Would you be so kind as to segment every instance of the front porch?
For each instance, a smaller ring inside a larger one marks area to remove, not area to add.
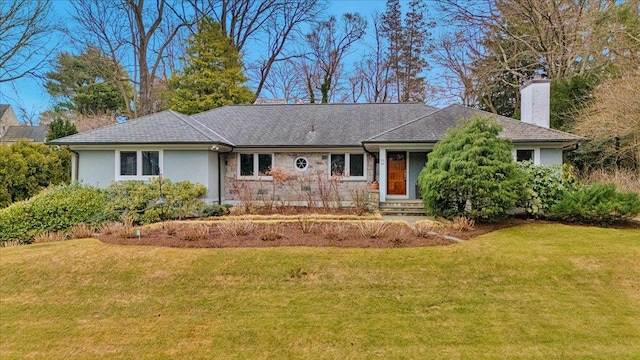
[[[418,207],[413,204],[421,204],[421,198],[419,186],[417,184],[419,174],[424,167],[427,161],[427,156],[431,149],[418,148],[410,150],[406,149],[399,149],[380,147],[379,152],[379,183],[381,208],[383,208],[383,204],[390,204],[384,206],[385,208],[412,207]]]

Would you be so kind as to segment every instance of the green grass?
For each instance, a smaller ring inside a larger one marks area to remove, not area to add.
[[[177,249],[112,245],[89,239],[0,249],[0,358],[5,359],[82,359],[89,358],[164,359],[190,358],[263,359],[475,358],[559,358],[640,358],[640,231],[554,225],[532,225],[499,231],[465,243],[443,247],[399,249],[290,248],[236,249]]]

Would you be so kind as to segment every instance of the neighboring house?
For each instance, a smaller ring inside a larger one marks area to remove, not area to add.
[[[41,143],[44,142],[48,131],[46,127],[42,126],[35,126],[20,125],[16,126],[8,126],[5,133],[0,138],[0,144],[9,145],[18,142],[22,141],[31,142],[37,142]]]
[[[7,104],[0,104],[0,139],[4,135],[7,130],[9,126],[16,126],[20,124],[11,106]]]
[[[105,187],[114,181],[134,179],[147,180],[160,174],[173,181],[187,180],[203,184],[208,187],[207,200],[234,203],[242,200],[243,191],[253,191],[253,196],[270,194],[274,179],[268,170],[278,168],[301,181],[297,188],[281,188],[278,194],[304,192],[304,182],[325,181],[333,175],[340,176],[335,183],[343,200],[349,200],[350,189],[367,187],[372,181],[378,181],[380,202],[418,198],[415,185],[418,175],[435,143],[444,137],[447,129],[454,127],[461,120],[475,115],[494,116],[504,129],[501,136],[512,140],[514,157],[518,160],[532,160],[537,164],[560,164],[564,150],[573,149],[582,138],[549,128],[549,81],[538,79],[523,88],[523,122],[456,105],[440,109],[416,103],[271,105],[240,105],[228,106],[189,116],[170,111],[166,111],[142,117],[135,120],[54,140],[51,144],[68,146],[73,152],[72,178],[85,184]]]

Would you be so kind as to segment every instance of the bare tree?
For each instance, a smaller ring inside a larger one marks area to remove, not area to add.
[[[476,98],[474,95],[474,82],[473,75],[471,71],[472,57],[475,52],[477,42],[472,33],[468,30],[463,29],[440,35],[431,57],[437,65],[445,70],[441,77],[445,84],[446,90],[450,95],[456,97],[465,105],[470,106],[476,103]]]
[[[126,112],[129,118],[142,116],[160,110],[156,87],[162,84],[171,70],[163,67],[175,63],[175,59],[167,58],[168,54],[175,55],[173,46],[174,42],[182,33],[187,32],[197,23],[198,17],[206,15],[208,11],[202,8],[195,9],[187,3],[175,0],[157,0],[149,2],[142,0],[79,0],[72,3],[75,11],[74,18],[79,27],[71,33],[73,38],[84,45],[93,44],[99,47],[115,61],[119,61],[125,66],[137,91],[135,98],[128,101],[134,107]]]
[[[385,48],[380,28],[380,15],[375,13],[371,15],[374,32],[374,41],[369,53],[363,57],[363,59],[355,65],[356,74],[354,78],[359,80],[363,86],[362,91],[366,101],[374,103],[387,102],[391,100],[390,87],[390,63],[385,54]]]
[[[55,40],[60,29],[51,13],[51,0],[7,0],[0,3],[0,40],[2,44],[0,48],[0,83],[12,81],[25,77],[42,77],[40,71],[47,63],[60,40]]]
[[[271,69],[269,77],[265,80],[263,89],[269,93],[274,98],[283,99],[285,103],[295,102],[305,96],[304,95],[305,91],[300,81],[304,76],[296,66],[292,60],[275,62]]]
[[[221,23],[226,34],[232,39],[234,44],[241,53],[245,52],[249,47],[257,47],[259,56],[254,64],[249,64],[249,68],[256,69],[255,91],[256,97],[259,97],[264,87],[274,63],[278,61],[285,61],[299,54],[285,54],[286,50],[285,45],[291,43],[299,33],[301,24],[314,22],[324,6],[324,0],[223,0],[218,2],[214,0],[209,0],[212,5],[216,19]]]
[[[600,159],[614,157],[618,159],[617,163],[626,165],[640,174],[640,86],[640,71],[636,70],[617,78],[607,80],[597,86],[593,94],[594,101],[582,111],[577,121],[576,131],[592,140],[603,142],[608,141],[613,145],[599,147]]]
[[[341,67],[345,56],[350,52],[352,45],[364,36],[366,27],[366,21],[358,14],[347,13],[343,15],[339,25],[335,16],[331,16],[328,20],[320,22],[306,37],[310,52],[309,58],[312,63],[317,65],[314,67],[308,66],[304,66],[305,76],[308,80],[309,95],[314,102],[313,90],[311,84],[311,80],[315,78],[318,82],[315,87],[320,91],[322,103],[328,103],[332,92],[338,81]]]

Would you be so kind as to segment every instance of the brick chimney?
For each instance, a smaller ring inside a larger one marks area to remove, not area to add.
[[[520,89],[521,95],[521,121],[543,127],[548,128],[550,127],[550,80],[546,79],[533,79],[524,84]]]

